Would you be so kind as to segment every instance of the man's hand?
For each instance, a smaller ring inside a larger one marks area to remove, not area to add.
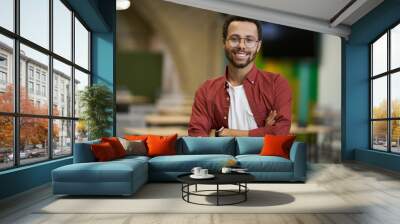
[[[231,132],[231,129],[226,128],[222,127],[220,129],[216,131],[216,136],[219,137],[225,137],[230,136]]]
[[[221,137],[233,137],[248,136],[248,131],[244,130],[240,130],[224,128],[221,130],[216,132],[216,136]]]
[[[275,120],[277,116],[277,114],[276,110],[272,110],[269,114],[265,121],[265,126],[268,127],[266,126],[271,126],[275,124],[276,120]]]

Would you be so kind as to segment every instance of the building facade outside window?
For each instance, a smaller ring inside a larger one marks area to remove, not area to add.
[[[72,155],[74,142],[87,139],[86,127],[79,122],[79,115],[71,105],[79,103],[79,94],[90,82],[82,82],[82,75],[85,80],[90,80],[91,73],[89,65],[90,61],[90,31],[65,1],[61,0],[37,0],[35,1],[20,1],[20,7],[10,12],[10,21],[19,20],[18,34],[7,24],[0,24],[0,122],[3,126],[0,130],[0,170],[9,169],[25,165]],[[12,4],[4,8],[16,8],[14,1],[8,1],[1,4]],[[19,91],[19,98],[14,99],[15,91]],[[81,88],[67,88],[70,86],[78,86]],[[50,41],[54,42],[53,47],[49,46]],[[77,56],[77,44],[80,48]],[[74,77],[79,71],[79,78]],[[20,52],[15,51],[17,45]],[[15,77],[20,81],[15,83]],[[13,18],[19,14],[20,18]],[[85,50],[80,46],[86,46]],[[14,14],[15,10],[20,13]],[[13,69],[18,67],[17,72]],[[38,11],[43,12],[38,15]],[[53,15],[51,19],[49,15]]]
[[[3,54],[0,54],[0,92],[2,92],[6,91],[8,77],[7,76],[7,70],[8,64],[7,55]]]
[[[4,86],[7,84],[7,76],[6,72],[0,70],[0,83],[3,87]]]
[[[371,112],[370,116],[371,132],[371,149],[376,150],[394,153],[400,153],[400,66],[400,24],[396,24],[380,36],[370,44],[370,62],[371,66],[370,71],[370,78]]]
[[[34,94],[34,85],[32,81],[29,81],[28,84],[28,90],[29,88],[28,93],[30,94]]]

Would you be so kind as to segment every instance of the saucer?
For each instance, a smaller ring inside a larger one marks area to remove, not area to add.
[[[190,174],[190,178],[197,179],[210,179],[215,177],[215,176],[211,174],[203,175],[196,175],[192,174],[191,176]]]

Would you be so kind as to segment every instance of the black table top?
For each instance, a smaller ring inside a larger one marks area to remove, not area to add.
[[[183,183],[190,184],[227,184],[246,183],[251,182],[255,180],[254,176],[248,173],[225,173],[227,174],[219,173],[211,173],[216,177],[209,179],[194,179],[189,176],[193,173],[188,173],[186,174],[178,175],[177,180]]]

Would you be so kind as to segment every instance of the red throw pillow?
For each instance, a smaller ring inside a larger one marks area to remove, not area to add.
[[[264,138],[264,144],[262,149],[260,153],[260,155],[265,156],[278,156],[283,157],[289,159],[290,157],[290,149],[296,137],[295,135],[265,135]]]
[[[103,142],[98,144],[93,144],[91,145],[91,149],[97,161],[107,161],[112,160],[117,158],[111,144],[107,142]]]
[[[148,136],[146,141],[148,148],[148,156],[155,157],[153,156],[170,155],[175,155],[176,153],[176,146],[177,134],[169,136],[160,136],[152,135]]]
[[[126,155],[126,151],[118,139],[119,138],[113,137],[103,137],[101,140],[101,142],[109,142],[112,147],[114,151],[117,158],[125,157]]]

